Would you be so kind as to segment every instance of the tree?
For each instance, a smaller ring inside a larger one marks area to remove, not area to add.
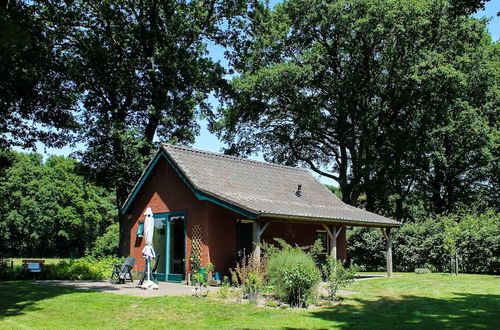
[[[60,146],[66,144],[68,135],[78,126],[74,118],[75,102],[76,98],[74,85],[68,75],[68,69],[63,55],[58,47],[59,37],[52,33],[40,16],[32,2],[19,0],[0,1],[0,148],[8,149],[13,146],[31,148],[39,141],[51,146]]]
[[[92,249],[96,238],[103,234],[108,226],[116,221],[116,217],[114,213],[114,196],[106,190],[86,180],[79,172],[78,164],[75,159],[53,156],[43,163],[41,154],[23,154],[15,152],[9,152],[12,158],[12,165],[4,171],[0,181],[0,252],[14,256],[56,256],[60,257],[81,256]]]
[[[450,11],[452,15],[470,15],[475,13],[479,10],[485,8],[485,4],[491,0],[450,0],[451,8],[450,6]]]
[[[151,155],[155,139],[183,144],[192,143],[198,131],[197,116],[208,113],[207,96],[224,86],[224,68],[208,56],[207,44],[217,42],[224,19],[238,9],[238,1],[179,1],[137,0],[117,1],[95,0],[88,1],[77,0],[73,1],[43,1],[43,10],[58,31],[67,37],[62,47],[71,59],[73,77],[83,96],[81,100],[83,106],[82,129],[79,139],[88,146],[80,155],[82,161],[99,181],[115,189],[118,209],[122,205],[131,189]],[[120,215],[120,255],[129,253],[128,217]]]
[[[228,55],[237,73],[231,84],[233,91],[225,97],[218,121],[212,127],[230,146],[226,152],[243,155],[261,151],[266,160],[289,165],[305,166],[338,182],[344,202],[357,206],[363,194],[366,209],[381,211],[401,219],[407,217],[405,202],[415,194],[417,184],[435,179],[442,160],[454,177],[447,183],[439,178],[439,195],[444,189],[451,198],[444,203],[437,197],[428,207],[441,212],[453,207],[458,198],[455,192],[466,186],[467,177],[487,182],[483,169],[491,159],[495,107],[498,101],[497,82],[487,53],[492,46],[483,21],[465,17],[450,17],[448,1],[407,1],[387,0],[361,1],[318,1],[290,0],[272,9],[259,3],[249,9],[247,19],[232,20],[233,35],[227,42],[232,48]],[[448,153],[442,152],[444,131],[454,145]],[[457,137],[463,133],[473,135],[469,142]],[[425,192],[433,190],[426,185]]]

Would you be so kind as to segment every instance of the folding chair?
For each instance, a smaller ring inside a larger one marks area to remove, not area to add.
[[[114,264],[113,267],[112,273],[110,278],[110,282],[114,284],[124,284],[126,280],[133,282],[133,280],[131,272],[135,263],[136,259],[136,258],[127,257],[125,261],[121,264]]]

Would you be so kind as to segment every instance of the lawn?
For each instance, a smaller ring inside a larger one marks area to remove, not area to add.
[[[500,276],[462,275],[455,277],[448,274],[400,275],[390,279],[386,278],[356,282],[347,289],[359,293],[349,296],[334,308],[294,310],[278,310],[248,305],[224,303],[213,298],[175,297],[141,298],[39,285],[26,281],[0,283],[0,328],[130,328],[134,327],[149,328],[261,328],[276,328],[297,329],[302,328],[377,329],[400,328],[408,329],[415,328],[437,329],[445,327],[466,329],[477,328],[497,328],[500,321]]]

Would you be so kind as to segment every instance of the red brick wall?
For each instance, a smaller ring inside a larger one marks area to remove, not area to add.
[[[144,213],[147,207],[151,207],[154,213],[160,213],[176,211],[186,211],[187,222],[186,255],[186,267],[189,267],[189,253],[191,249],[191,245],[192,229],[193,225],[198,224],[202,227],[202,261],[205,265],[209,260],[208,241],[208,221],[209,219],[207,201],[199,201],[175,171],[168,164],[165,159],[160,159],[144,184],[130,207],[131,213],[131,222],[132,226],[130,231],[131,247],[130,256],[137,258],[135,269],[141,271],[144,267],[144,260],[142,257],[142,250],[145,244],[143,238],[136,238],[137,226],[139,221],[144,221]]]
[[[210,242],[210,259],[215,267],[215,271],[221,274],[228,274],[229,268],[234,268],[236,260],[237,254],[236,220],[242,218],[242,216],[236,213],[214,204],[210,203],[208,207],[209,211],[211,224],[209,229],[210,235],[209,244]]]
[[[271,222],[260,239],[268,243],[273,243],[275,238],[282,238],[288,243],[293,245],[297,244],[300,246],[308,246],[313,244],[317,238],[317,230],[325,230],[320,224],[303,223],[305,224],[281,221],[283,222]],[[347,247],[345,226],[337,238],[337,259],[346,259],[346,251]]]

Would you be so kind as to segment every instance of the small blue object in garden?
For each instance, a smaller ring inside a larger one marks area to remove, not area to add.
[[[220,281],[220,277],[218,272],[215,272],[214,275],[214,280],[219,281]]]

